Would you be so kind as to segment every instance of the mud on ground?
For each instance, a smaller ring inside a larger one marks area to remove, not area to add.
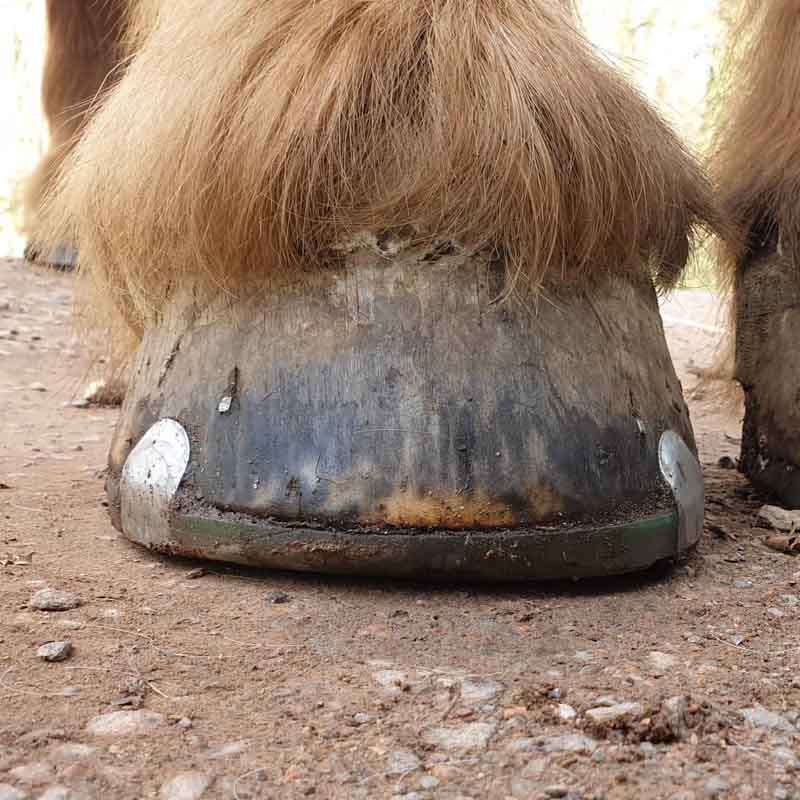
[[[722,456],[736,457],[740,410],[735,401],[722,408],[714,391],[697,389],[696,368],[709,363],[717,339],[710,295],[681,292],[667,305],[667,333],[690,402],[707,481],[707,525],[699,550],[687,563],[624,580],[503,588],[448,587],[259,573],[156,557],[120,539],[107,520],[101,475],[116,411],[70,406],[84,385],[89,367],[69,328],[71,278],[3,260],[0,271],[0,798],[65,798],[417,798],[800,798],[800,560],[767,549],[754,515],[762,501],[736,472],[716,466]],[[33,594],[45,587],[77,594],[82,604],[71,610],[50,613],[28,607]],[[71,640],[73,653],[64,661],[44,662],[36,649],[53,640]]]

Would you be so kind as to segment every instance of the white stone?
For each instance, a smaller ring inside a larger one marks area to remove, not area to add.
[[[37,800],[85,800],[85,795],[75,791],[67,787],[59,785],[55,785],[48,788]]]
[[[674,656],[660,651],[653,651],[649,653],[648,657],[652,667],[657,671],[663,674],[668,672],[676,666],[677,660]]]
[[[465,679],[461,684],[461,698],[463,702],[469,705],[476,705],[489,702],[496,698],[499,693],[504,689],[504,686],[498,682],[492,680],[474,679]]]
[[[390,753],[388,759],[387,774],[392,775],[401,775],[409,773],[419,769],[421,765],[421,761],[417,755],[411,751],[401,750]]]
[[[454,727],[441,727],[429,729],[423,733],[423,739],[426,743],[437,746],[449,751],[457,751],[486,748],[497,727],[495,723],[486,723],[476,722]]]
[[[0,800],[28,800],[29,794],[22,790],[5,783],[0,783]]]
[[[758,705],[756,707],[743,709],[740,712],[747,722],[756,727],[792,733],[796,732],[794,727],[789,721],[779,714],[770,711],[762,706]]]
[[[545,772],[551,767],[547,758],[533,758],[523,767],[522,776],[526,778],[537,779],[541,779]]]
[[[48,764],[40,762],[32,762],[15,767],[9,770],[8,774],[16,781],[28,786],[40,785],[52,781],[55,777],[53,768]]]
[[[516,800],[529,800],[537,795],[537,784],[533,781],[520,777],[514,777],[511,782],[511,796]]]
[[[398,670],[388,669],[375,672],[372,676],[378,685],[384,690],[391,693],[397,693],[401,692],[403,687],[407,682],[408,678],[407,673]]]
[[[562,704],[556,705],[556,716],[561,720],[565,722],[572,722],[577,716],[577,712],[575,708],[567,704]]]
[[[215,760],[221,759],[232,756],[238,755],[247,750],[250,744],[247,740],[240,740],[224,744],[209,750],[206,756],[208,759]]]
[[[546,739],[543,745],[544,751],[548,753],[564,752],[579,753],[590,753],[594,751],[598,745],[597,741],[589,737],[578,734],[571,734],[567,735],[553,737]]]
[[[193,771],[187,771],[177,775],[163,785],[160,790],[160,797],[164,800],[199,800],[203,795],[210,784],[210,778],[201,772]]]
[[[796,529],[800,529],[800,511],[791,511],[775,506],[765,505],[758,511],[757,518],[771,527],[782,532],[792,532]]]
[[[536,749],[536,739],[525,737],[512,740],[507,746],[508,749],[515,752],[524,752]]]
[[[594,707],[609,707],[619,705],[620,701],[614,697],[608,696],[602,696],[597,698],[594,702]]]
[[[87,732],[96,736],[135,736],[144,735],[165,724],[165,717],[161,714],[143,709],[131,711],[117,711],[94,717],[87,725]]]
[[[623,703],[616,705],[591,709],[586,712],[586,717],[592,722],[599,725],[607,725],[623,720],[636,718],[643,714],[643,707],[637,703]]]
[[[787,748],[775,748],[772,753],[775,762],[782,765],[787,771],[795,771],[800,769],[800,761],[791,749]]]
[[[719,776],[713,776],[707,780],[704,789],[706,795],[710,797],[715,797],[727,793],[730,789],[730,785]]]
[[[88,745],[77,743],[66,743],[58,746],[53,749],[50,755],[50,760],[57,763],[62,762],[72,762],[81,760],[90,757],[96,752],[96,748]]]
[[[42,588],[34,594],[29,602],[29,606],[34,609],[44,611],[59,611],[70,610],[80,605],[81,601],[78,595],[69,592],[48,588]]]
[[[41,659],[48,662],[58,662],[63,661],[69,658],[72,652],[72,643],[67,640],[63,641],[54,641],[48,642],[39,647],[36,654]]]
[[[794,607],[800,605],[800,598],[798,595],[786,594],[781,594],[780,598],[787,606]]]

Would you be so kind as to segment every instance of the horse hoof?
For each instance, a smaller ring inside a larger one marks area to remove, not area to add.
[[[263,297],[197,310],[188,292],[172,301],[160,325],[145,333],[111,452],[108,488],[113,519],[127,538],[159,551],[251,565],[306,571],[429,579],[506,580],[589,577],[636,571],[685,552],[697,543],[702,528],[703,484],[687,410],[665,344],[655,293],[649,281],[610,280],[592,289],[553,291],[529,303],[508,297],[505,266],[482,255],[408,245],[386,252],[367,247],[349,252],[339,266]]]
[[[24,257],[26,261],[60,271],[69,272],[76,268],[78,261],[77,251],[71,244],[62,242],[54,247],[44,247],[36,241],[29,241],[24,250]]]
[[[797,397],[800,384],[800,354],[797,344],[800,339],[800,281],[797,276],[797,268],[790,257],[777,251],[772,251],[749,263],[739,276],[736,291],[736,376],[744,388],[745,407],[740,468],[757,487],[774,495],[787,507],[800,509],[800,404]]]

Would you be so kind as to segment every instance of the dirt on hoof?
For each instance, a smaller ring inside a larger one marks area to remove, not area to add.
[[[757,514],[766,501],[719,459],[738,457],[741,407],[721,404],[711,388],[697,390],[696,368],[710,365],[716,340],[711,296],[698,292],[677,294],[665,308],[666,330],[690,404],[707,480],[707,527],[697,553],[683,564],[624,579],[543,586],[437,586],[269,573],[158,557],[125,542],[111,528],[104,503],[103,472],[116,410],[74,405],[89,379],[89,361],[70,332],[71,277],[4,260],[0,264],[0,601],[0,797],[139,798],[597,798],[793,798],[800,783],[800,560],[767,547]],[[80,598],[80,606],[41,611],[30,602],[44,588]],[[69,658],[52,662],[39,655],[43,644],[70,642]]]

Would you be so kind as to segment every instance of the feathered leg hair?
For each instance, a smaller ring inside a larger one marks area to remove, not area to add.
[[[685,263],[693,230],[718,224],[710,189],[700,168],[653,109],[584,39],[569,2],[560,0],[166,0],[146,0],[131,39],[138,49],[124,76],[92,121],[66,167],[47,212],[50,238],[73,237],[95,292],[95,304],[108,302],[141,330],[154,323],[176,286],[191,284],[197,292],[233,292],[325,268],[337,247],[362,231],[410,230],[418,240],[448,240],[501,253],[523,292],[583,282],[609,274],[652,274],[661,285],[673,285]]]

